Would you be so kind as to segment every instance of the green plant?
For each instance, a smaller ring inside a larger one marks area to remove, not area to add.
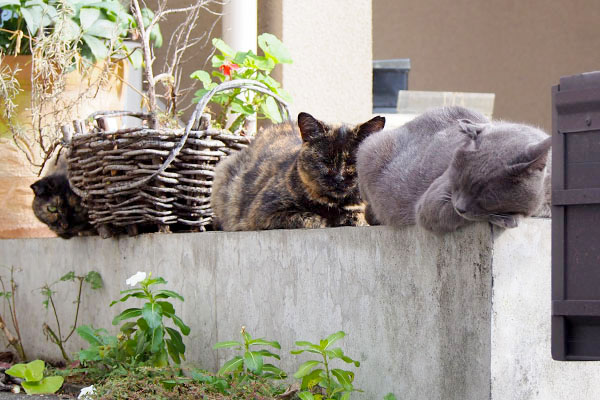
[[[43,305],[47,310],[49,305],[52,309],[56,324],[56,331],[51,328],[47,323],[44,323],[42,329],[47,338],[58,346],[65,361],[69,362],[71,361],[65,350],[64,345],[76,330],[77,326],[83,286],[84,282],[89,284],[92,290],[96,290],[103,287],[102,279],[99,273],[95,271],[91,271],[83,276],[79,276],[75,275],[74,271],[70,271],[58,280],[50,284],[46,284],[41,288],[41,292],[44,297]],[[52,289],[57,284],[61,282],[69,282],[73,282],[77,281],[78,290],[77,295],[75,300],[76,308],[73,325],[67,336],[63,336],[56,306],[53,297],[57,293]]]
[[[322,360],[310,360],[303,363],[294,375],[295,378],[302,379],[301,388],[303,391],[298,396],[303,400],[346,400],[350,398],[350,393],[356,391],[360,391],[353,386],[354,376],[354,372],[336,368],[332,369],[330,364],[333,359],[340,359],[345,362],[359,367],[360,363],[350,358],[344,354],[341,348],[332,348],[331,346],[346,335],[343,331],[339,331],[321,340],[318,344],[305,341],[297,341],[296,346],[304,347],[302,349],[292,350],[291,354],[300,354],[306,352],[317,354],[321,356]],[[325,397],[321,394],[314,394],[309,391],[317,385],[324,389],[326,393]]]
[[[36,360],[26,364],[15,364],[4,373],[23,380],[21,384],[27,394],[51,394],[57,392],[63,384],[64,380],[63,376],[52,376],[44,377],[45,362],[41,360]]]
[[[277,349],[281,349],[280,344],[276,341],[268,341],[262,338],[253,339],[243,326],[240,333],[244,342],[234,341],[228,341],[220,342],[214,345],[213,349],[234,348],[241,350],[241,354],[234,357],[225,363],[216,374],[221,375],[232,373],[237,376],[242,380],[251,379],[255,377],[260,377],[274,379],[282,379],[286,377],[285,372],[270,363],[264,364],[264,357],[271,357],[280,360],[280,356],[265,349],[257,350],[250,349],[259,346],[269,346]]]
[[[174,307],[167,299],[172,298],[184,301],[182,296],[173,291],[164,289],[152,290],[150,286],[167,283],[162,277],[152,278],[151,273],[139,272],[126,280],[127,284],[134,287],[140,284],[137,288],[121,291],[122,296],[119,300],[111,302],[110,306],[135,298],[145,300],[142,307],[129,308],[120,313],[113,319],[112,324],[117,325],[124,321],[136,318],[138,320],[126,322],[120,326],[120,332],[118,336],[111,336],[104,330],[95,330],[87,326],[83,326],[78,329],[78,334],[92,346],[78,353],[80,361],[87,363],[98,361],[102,362],[109,367],[114,368],[125,363],[134,365],[149,364],[158,367],[169,365],[169,356],[176,364],[180,364],[186,350],[181,334],[188,336],[190,329],[175,313]],[[165,319],[171,319],[175,326],[180,330],[181,335],[177,330],[165,325]]]
[[[84,0],[0,0],[2,15],[0,31],[0,48],[7,54],[31,54],[35,44],[30,41],[47,35],[55,29],[59,29],[71,48],[77,49],[77,53],[92,63],[108,57],[114,49],[119,50],[125,50],[124,40],[132,30],[137,29],[137,24],[133,17],[119,0],[104,0],[100,1]],[[158,48],[163,43],[160,29],[157,24],[152,32],[154,43]],[[144,9],[144,13],[149,16],[153,16],[152,10]],[[61,18],[61,13],[65,14],[67,18]]]
[[[191,77],[200,81],[204,87],[196,92],[194,101],[198,102],[203,96],[222,82],[239,79],[245,79],[257,81],[265,85],[275,94],[289,101],[290,97],[281,87],[280,83],[273,79],[270,74],[276,65],[282,63],[292,63],[289,52],[277,37],[271,34],[263,33],[258,38],[258,44],[264,55],[260,56],[255,54],[251,51],[243,52],[234,52],[223,40],[216,38],[212,40],[213,46],[221,53],[213,56],[211,65],[218,70],[212,71],[212,77],[216,78],[217,82],[212,81],[211,74],[202,70],[195,71]],[[257,115],[259,119],[267,118],[276,123],[283,121],[282,117],[275,101],[272,97],[266,94],[249,92],[242,89],[233,89],[233,90],[216,94],[212,97],[211,101],[221,106],[221,111],[217,116],[215,121],[220,127],[225,128],[227,117],[229,113],[236,117],[228,129],[235,132],[249,116]]]
[[[17,315],[16,306],[16,290],[17,286],[14,277],[15,268],[10,266],[10,290],[7,290],[2,276],[0,276],[0,285],[2,289],[0,293],[0,297],[4,298],[9,310],[10,317],[16,336],[9,330],[2,315],[0,313],[0,328],[7,340],[9,345],[15,349],[21,361],[22,360],[27,360],[25,350],[20,332]]]

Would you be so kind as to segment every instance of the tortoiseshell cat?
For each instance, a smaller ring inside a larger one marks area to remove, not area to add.
[[[68,239],[74,236],[81,235],[91,235],[96,233],[95,229],[90,224],[88,219],[87,210],[81,205],[81,198],[74,193],[70,187],[66,173],[66,165],[61,165],[55,172],[33,183],[31,187],[35,194],[32,206],[34,213],[39,220],[44,223],[61,238]]]
[[[356,127],[328,125],[305,113],[299,113],[297,126],[282,124],[273,126],[259,133],[254,141],[245,149],[220,163],[216,170],[211,200],[216,228],[231,231],[294,228],[316,228],[349,225],[365,225],[356,177],[355,161],[358,145],[371,134],[383,129],[386,120],[382,117],[376,117]]]

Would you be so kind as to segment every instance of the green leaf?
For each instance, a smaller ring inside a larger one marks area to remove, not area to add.
[[[352,391],[353,387],[352,388],[352,383],[354,379],[354,375],[351,371],[347,371],[339,369],[332,369],[331,372],[337,379],[340,384],[345,390]]]
[[[162,320],[162,309],[160,305],[156,303],[152,304],[153,303],[145,303],[142,309],[142,316],[147,323],[150,329],[154,329],[161,326]]]
[[[79,336],[83,338],[84,340],[92,345],[102,345],[102,343],[96,334],[95,330],[91,327],[86,325],[82,325],[76,328],[76,330]]]
[[[86,349],[79,351],[78,356],[79,362],[83,363],[91,361],[100,361],[101,359],[99,352],[97,347],[91,347],[88,349]]]
[[[170,303],[165,301],[157,301],[156,303],[161,307],[163,315],[170,317],[175,314],[174,306]]]
[[[244,360],[239,356],[237,356],[232,359],[226,362],[217,373],[219,375],[223,375],[227,373],[239,370],[241,370]]]
[[[309,373],[313,368],[320,364],[320,361],[310,360],[301,365],[293,376],[297,379],[299,379],[303,377]]]
[[[96,22],[83,33],[105,39],[112,39],[118,36],[118,26],[116,23],[106,20],[101,19]]]
[[[209,73],[205,71],[201,70],[197,70],[190,75],[190,78],[199,80],[203,85],[205,89],[209,86],[212,81],[212,80]]]
[[[307,391],[306,391],[298,394],[299,399],[302,400],[315,400],[313,394]]]
[[[310,389],[318,384],[325,379],[324,377],[325,373],[324,370],[319,368],[320,369],[315,369],[308,374],[303,377],[301,384],[301,389]]]
[[[155,359],[154,363],[152,364],[156,367],[166,367],[168,364],[168,355],[167,351],[163,345],[162,348]]]
[[[27,367],[23,364],[15,364],[4,372],[7,374],[18,378],[25,379],[25,375]]]
[[[131,321],[122,325],[119,330],[124,333],[124,334],[129,335],[135,331],[135,328],[137,324],[136,322]]]
[[[44,361],[40,360],[35,360],[30,362],[25,365],[26,369],[25,372],[25,380],[28,382],[37,382],[43,379],[43,373],[45,366]]]
[[[397,400],[396,396],[392,393],[391,392],[385,395],[383,400]]]
[[[190,327],[185,324],[178,316],[174,315],[173,315],[170,317],[178,328],[179,328],[183,335],[187,336],[190,332]]]
[[[211,75],[218,78],[221,82],[224,82],[226,80],[226,76],[222,73],[218,71],[212,71]]]
[[[90,271],[84,278],[85,282],[90,284],[92,289],[95,290],[100,289],[103,287],[103,283],[101,275],[96,271]]]
[[[340,400],[349,400],[350,398],[350,393],[344,393],[340,398]]]
[[[276,341],[268,341],[261,338],[257,338],[249,341],[249,345],[265,345],[270,346],[277,349],[281,349],[281,348],[280,344]]]
[[[339,331],[329,336],[325,339],[327,343],[324,347],[326,349],[334,343],[345,336],[346,335],[345,332],[341,331]]]
[[[246,64],[253,68],[269,72],[275,67],[275,62],[271,58],[267,58],[254,55],[255,54],[250,54],[246,60]]]
[[[357,367],[360,367],[360,362],[358,361],[356,361],[347,356],[343,355],[344,356],[340,357],[344,362],[353,364]]]
[[[266,98],[265,102],[261,104],[260,108],[264,115],[268,118],[275,123],[282,123],[282,118],[280,114],[276,101],[270,96]]]
[[[184,302],[184,298],[182,296],[175,292],[170,290],[166,290],[162,289],[164,290],[157,290],[156,292],[152,292],[155,294],[155,298],[169,298],[169,297],[178,299]]]
[[[238,99],[234,99],[233,103],[231,105],[231,109],[233,112],[242,114],[247,115],[253,115],[255,112],[254,108],[250,105],[246,105],[242,103],[242,101]]]
[[[267,33],[263,33],[257,37],[259,46],[266,56],[273,59],[277,63],[293,63],[289,52],[280,40],[275,36],[271,34]]]
[[[273,379],[284,379],[288,376],[287,375],[284,371],[277,367],[271,364],[264,364],[263,367],[263,376],[266,377],[270,377]]]
[[[62,281],[72,281],[75,279],[75,275],[74,271],[71,271],[61,277],[59,280]]]
[[[136,48],[129,56],[129,60],[131,63],[134,69],[139,69],[142,67],[143,63],[143,55],[140,49]]]
[[[97,8],[84,7],[80,9],[79,17],[81,29],[84,31],[86,31],[97,21],[100,16],[101,11]]]
[[[334,348],[332,349],[326,350],[325,353],[330,359],[334,359],[343,357],[344,356],[343,352],[341,348]]]
[[[174,346],[178,353],[183,354],[185,353],[186,348],[181,336],[176,330],[169,327],[166,327],[167,332],[169,335],[172,341]]]
[[[163,344],[163,337],[164,333],[162,327],[163,326],[158,325],[160,326],[155,327],[152,332],[151,345],[150,349],[151,353],[157,353],[160,349]]]
[[[179,354],[180,354],[176,348],[176,347],[173,341],[169,339],[166,340],[166,341],[168,353],[176,364],[180,364],[181,360]]]
[[[156,278],[146,280],[146,285],[148,286],[158,284],[164,284],[168,283],[164,278],[160,277],[156,277]]]
[[[224,342],[219,342],[214,345],[213,348],[213,349],[217,349],[234,347],[239,346],[241,347],[242,344],[240,342],[236,341],[222,341]]]
[[[27,382],[22,382],[22,385],[26,392],[26,393],[30,395],[35,394],[51,394],[57,392],[63,384],[64,380],[63,376],[52,376],[44,378],[39,382],[35,383]]]
[[[125,302],[128,298],[132,297],[145,299],[147,298],[146,294],[142,291],[137,291],[139,292],[131,293],[130,293],[118,300],[116,300],[110,303],[110,306],[112,306],[117,303],[120,302]]]
[[[141,330],[145,332],[150,330],[147,323],[143,318],[139,318],[136,322],[138,326],[139,326]]]
[[[295,344],[297,346],[305,347],[308,346],[316,346],[312,343],[307,341],[296,341]]]
[[[269,351],[264,349],[256,352],[260,354],[264,357],[272,357],[277,359],[280,360],[280,356]]]
[[[222,39],[218,38],[213,38],[212,42],[213,46],[217,49],[225,56],[232,57],[235,53],[233,49],[225,43]]]
[[[36,36],[38,30],[40,26],[40,23],[42,16],[40,7],[37,7],[38,11],[36,12],[34,8],[29,9],[21,7],[20,11],[21,15],[26,23],[27,32],[29,36]]]
[[[117,325],[120,322],[124,320],[137,317],[141,315],[142,315],[142,310],[139,308],[130,308],[125,310],[115,317],[112,322],[113,325]]]
[[[103,41],[91,35],[87,34],[83,34],[82,39],[89,48],[93,55],[96,60],[100,60],[105,59],[108,55],[108,50],[106,46]]]
[[[244,364],[248,370],[258,375],[262,374],[263,360],[262,355],[257,352],[251,351],[246,351],[244,355]]]

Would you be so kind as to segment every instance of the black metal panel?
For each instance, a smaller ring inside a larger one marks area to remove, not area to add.
[[[561,78],[560,85],[553,87],[552,94],[553,111],[552,222],[552,355],[555,360],[600,360],[600,72],[595,72]]]

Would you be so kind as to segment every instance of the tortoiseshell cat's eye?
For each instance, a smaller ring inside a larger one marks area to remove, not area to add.
[[[55,213],[57,212],[57,208],[53,206],[48,206],[47,208],[48,212]]]

